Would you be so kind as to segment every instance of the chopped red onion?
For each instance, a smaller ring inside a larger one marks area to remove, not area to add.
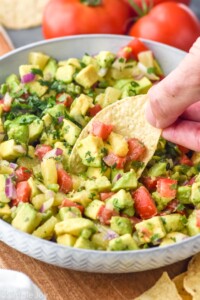
[[[60,116],[59,118],[58,116],[58,123],[62,123],[64,118],[64,116]]]
[[[24,83],[28,83],[34,80],[35,78],[35,74],[31,73],[29,73],[25,74],[21,79],[21,82]]]
[[[48,189],[44,186],[46,185],[40,184],[38,184],[37,187],[42,193],[45,193],[47,190]]]
[[[6,178],[5,191],[6,196],[10,199],[15,199],[17,195],[16,194],[16,190],[14,185],[11,179],[12,178]]]
[[[119,173],[117,174],[116,174],[113,180],[113,183],[115,183],[123,176]]]
[[[11,168],[14,170],[18,167],[18,165],[14,163],[10,163],[9,166]]]
[[[100,68],[98,72],[98,74],[100,77],[104,77],[106,74],[108,70],[107,68]]]
[[[43,204],[40,209],[40,213],[41,211],[42,213],[46,211],[50,208],[51,208],[54,202],[54,198],[50,198],[50,199],[43,203]]]
[[[55,148],[51,150],[46,153],[43,157],[43,159],[54,158],[58,156],[63,154],[63,150],[59,148]]]
[[[116,232],[111,230],[107,230],[107,231],[103,237],[104,240],[111,240],[118,237],[119,236]]]

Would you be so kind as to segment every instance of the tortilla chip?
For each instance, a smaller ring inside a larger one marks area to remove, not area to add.
[[[73,173],[77,174],[81,173],[85,171],[85,167],[82,163],[81,159],[78,153],[77,148],[81,140],[88,136],[92,126],[92,123],[97,120],[107,124],[113,124],[115,132],[122,135],[127,138],[136,138],[143,142],[147,150],[142,160],[144,164],[142,168],[141,167],[137,173],[138,178],[153,155],[155,151],[161,134],[161,130],[157,128],[152,127],[147,121],[145,117],[145,106],[148,99],[147,95],[137,95],[139,96],[125,98],[125,99],[118,101],[100,111],[86,126],[81,133],[74,146],[70,157],[69,162],[70,170],[73,170]]]
[[[181,300],[181,299],[180,295],[179,295],[175,285],[171,280],[168,275],[167,272],[164,272],[157,282],[156,282],[154,286],[135,299],[136,300],[177,300]]]
[[[186,291],[193,296],[192,300],[199,300],[200,298],[200,253],[199,253],[192,258],[188,265],[188,270],[185,277],[184,276],[183,284]]]
[[[0,56],[14,49],[14,48],[11,41],[9,37],[1,25],[0,26]]]
[[[42,20],[43,9],[49,0],[0,0],[0,23],[6,27],[12,29],[24,29],[32,27],[38,26],[41,24]]]
[[[182,298],[184,300],[192,300],[192,296],[186,291],[183,285],[183,282],[185,277],[187,273],[188,272],[183,272],[185,273],[182,273],[178,275],[174,278],[173,277],[173,281],[175,284],[179,294]]]

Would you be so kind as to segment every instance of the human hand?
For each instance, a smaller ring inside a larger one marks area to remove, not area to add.
[[[200,39],[199,37],[178,67],[160,82],[151,88],[148,93],[150,100],[147,106],[146,115],[147,120],[154,126],[159,128],[163,128],[163,137],[168,140],[196,151],[200,151]]]

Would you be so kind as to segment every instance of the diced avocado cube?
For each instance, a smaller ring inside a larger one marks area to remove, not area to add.
[[[69,159],[71,151],[71,146],[65,145],[65,143],[63,142],[56,142],[54,145],[55,148],[59,148],[63,150],[62,157],[62,163],[64,167],[64,169],[68,169],[69,161]]]
[[[143,64],[146,68],[153,68],[154,66],[154,57],[152,51],[148,50],[147,51],[143,51],[138,54],[138,61]]]
[[[0,152],[2,159],[5,159],[9,161],[14,160],[19,157],[23,155],[25,153],[22,153],[21,149],[18,148],[16,143],[14,139],[9,139],[11,140],[7,140],[1,143],[0,144]],[[26,151],[24,148],[24,152]]]
[[[29,138],[29,132],[28,125],[22,125],[17,123],[17,119],[16,119],[12,121],[7,126],[7,134],[9,139],[14,139],[17,144],[28,144]]]
[[[108,142],[109,142],[113,153],[119,156],[123,157],[127,154],[129,150],[128,148],[128,144],[126,140],[122,135],[112,132],[111,132],[108,138]]]
[[[109,244],[109,239],[106,239],[105,237],[105,233],[103,232],[100,232],[93,234],[91,240],[93,244],[97,250],[106,250]]]
[[[92,65],[88,65],[88,66],[84,68],[76,75],[75,80],[76,82],[85,88],[89,88],[99,80],[99,77],[96,68]]]
[[[28,128],[29,132],[29,143],[32,143],[36,141],[40,136],[42,132],[44,127],[43,122],[43,121],[38,118],[33,121],[33,122],[29,124]]]
[[[195,164],[199,164],[200,162],[200,152],[194,152],[191,158],[191,159],[194,165]]]
[[[74,245],[74,248],[87,249],[95,249],[93,244],[92,241],[89,240],[84,238],[81,236],[79,237],[78,237]]]
[[[130,170],[129,172],[123,174],[122,177],[115,182],[111,190],[115,192],[121,189],[129,190],[131,189],[135,189],[137,186],[137,179],[136,174],[134,170]]]
[[[88,167],[86,173],[87,177],[90,178],[97,178],[102,176],[106,176],[109,179],[110,178],[111,170],[112,169],[108,168],[105,170],[101,169],[103,168]]]
[[[2,207],[0,207],[0,217],[5,220],[6,220],[10,217],[12,212],[10,206],[7,204],[6,204]]]
[[[56,184],[57,182],[57,172],[56,163],[55,159],[51,158],[47,159],[43,159],[43,161],[41,163],[41,171],[43,178],[44,184],[47,186],[51,184]]]
[[[161,219],[164,225],[165,229],[167,233],[172,232],[178,231],[182,231],[184,229],[187,222],[187,221],[186,217],[181,215],[177,213],[173,213],[175,214],[165,215],[161,216]]]
[[[113,216],[111,219],[110,224],[111,230],[115,231],[117,234],[121,235],[128,234],[126,233],[132,234],[133,229],[132,226],[131,222],[128,218],[124,217],[117,216]]]
[[[55,231],[57,235],[61,235],[66,233],[71,234],[75,236],[80,236],[82,230],[86,229],[90,229],[94,232],[96,232],[96,227],[94,223],[91,220],[82,218],[70,218],[68,219],[63,220],[65,221],[60,222],[55,225]]]
[[[178,186],[177,191],[177,193],[176,198],[183,204],[192,204],[191,199],[191,194],[192,190],[191,186],[187,185],[189,186]]]
[[[160,217],[158,216],[156,216],[150,219],[146,220],[145,220],[136,224],[135,226],[138,236],[139,240],[141,244],[150,243],[156,243],[161,239],[166,236],[166,231],[164,227],[163,223]]]
[[[44,85],[41,85],[39,81],[32,81],[34,82],[30,82],[26,84],[26,85],[28,89],[31,94],[35,94],[39,97],[43,96],[47,91],[48,89],[48,87]]]
[[[126,190],[122,189],[120,190],[112,196],[106,200],[106,208],[113,210],[113,209],[117,211],[129,209],[131,209],[131,215],[129,216],[133,216],[134,214],[134,203],[133,198],[132,198],[130,193],[125,191]]]
[[[31,202],[36,210],[40,210],[40,209],[45,202],[46,202],[46,198],[45,194],[38,194],[34,196],[31,200]]]
[[[85,208],[84,213],[85,216],[91,219],[96,220],[98,219],[98,214],[102,206],[105,206],[105,203],[101,202],[103,201],[97,200],[96,199],[94,200],[88,204],[89,205]]]
[[[42,118],[43,123],[44,121],[44,125],[46,128],[50,127],[51,123],[52,125],[52,116],[48,113],[46,113]]]
[[[15,217],[12,222],[12,226],[18,229],[27,233],[32,233],[35,229],[40,223],[42,218],[40,214],[33,208],[33,206],[28,203],[23,203],[19,208]]]
[[[82,217],[81,212],[77,207],[63,207],[61,208],[60,208],[59,212],[59,216],[62,222],[63,221],[66,219],[71,218],[76,218],[76,217],[80,218]]]
[[[21,156],[23,157],[19,157],[17,160],[17,164],[20,166],[25,166],[29,169],[33,169],[33,167],[37,166],[40,162],[38,158],[31,158],[27,156]]]
[[[66,83],[69,83],[73,81],[73,75],[75,74],[76,70],[76,68],[74,66],[70,65],[64,65],[66,66],[58,67],[58,68],[56,72],[56,76],[55,74],[56,79],[62,81]]]
[[[93,106],[93,99],[86,95],[82,94],[74,100],[70,108],[70,116],[74,118],[78,123],[79,121],[78,117],[81,116],[85,116],[89,108]]]
[[[115,59],[116,55],[115,54],[110,52],[111,51],[100,51],[98,55],[95,56],[96,59],[99,66],[103,68],[109,68],[112,64]]]
[[[167,171],[166,169],[167,165],[167,163],[165,162],[157,162],[159,163],[155,163],[148,171],[148,176],[153,177],[159,177],[157,176],[165,175]]]
[[[113,239],[109,241],[109,245],[107,249],[108,250],[114,251],[129,250],[135,250],[139,249],[138,245],[137,244],[131,235],[131,234],[128,233]]]
[[[80,204],[84,206],[85,207],[92,201],[92,197],[91,192],[90,192],[86,190],[82,190],[82,191],[73,192],[70,194],[69,194],[67,198],[72,201]]]
[[[162,211],[172,199],[170,198],[165,197],[161,197],[159,193],[156,191],[157,192],[153,192],[152,195],[152,196],[156,203],[157,207],[159,211]]]
[[[82,60],[81,60],[83,64],[88,65],[93,65],[98,71],[98,65],[97,60],[93,57],[87,54],[85,54],[82,58]]]
[[[95,103],[100,105],[103,108],[115,102],[121,98],[122,93],[119,89],[112,87],[107,87],[104,93],[100,93],[95,99]]]
[[[38,183],[37,185],[37,181],[34,180],[33,177],[30,177],[27,182],[28,182],[29,185],[31,189],[31,194],[30,198],[32,199],[34,197],[38,194],[40,194],[40,192],[38,188],[37,187]]]
[[[53,237],[54,232],[54,228],[56,224],[58,221],[56,217],[52,216],[44,223],[35,230],[32,234],[37,237],[49,240]]]
[[[195,182],[192,184],[191,195],[191,201],[194,205],[198,205],[200,202],[200,182],[198,181],[199,182]]]
[[[78,69],[82,68],[81,67],[81,65],[79,59],[75,58],[70,58],[64,61],[59,61],[58,64],[60,66],[71,65]]]
[[[5,191],[6,187],[6,180],[7,176],[3,174],[0,174],[0,202],[5,203],[9,203],[10,201],[10,200],[6,195]]]
[[[80,157],[82,159],[82,163],[86,166],[97,167],[101,167],[101,160],[102,156],[101,149],[104,147],[103,140],[97,136],[89,135],[87,137],[81,140],[78,146],[77,150]]]
[[[30,52],[29,54],[28,61],[29,59],[29,64],[34,65],[38,65],[40,69],[42,69],[43,70],[48,61],[50,57],[47,55],[40,52]]]
[[[13,74],[9,75],[6,79],[6,83],[9,89],[9,91],[13,92],[17,92],[20,88],[20,83],[19,79],[16,74]]]
[[[23,76],[32,72],[32,69],[40,69],[38,65],[29,64],[27,65],[20,65],[19,70],[19,74],[21,79]]]
[[[69,120],[65,119],[63,121],[63,125],[61,129],[61,134],[66,142],[70,145],[73,146],[75,143],[81,131],[81,129],[75,124]]]
[[[197,224],[197,218],[198,210],[195,210],[189,215],[187,225],[186,225],[188,232],[189,236],[194,236],[200,233],[200,228]]]
[[[170,232],[172,233],[168,233],[162,240],[159,246],[160,247],[165,246],[176,243],[188,238],[189,236],[180,232]]]
[[[70,234],[65,234],[58,236],[56,240],[58,244],[64,245],[66,246],[73,247],[77,239],[77,238]]]
[[[56,60],[51,58],[47,63],[44,69],[43,70],[43,76],[45,80],[52,80],[55,76],[57,69],[57,64]]]
[[[100,176],[102,177],[97,177],[99,178],[89,180],[89,179],[86,181],[85,186],[86,190],[90,191],[91,192],[98,192],[109,191],[111,187],[111,183],[106,176]]]

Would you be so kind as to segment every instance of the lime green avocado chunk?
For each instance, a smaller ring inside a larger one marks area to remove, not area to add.
[[[71,218],[67,219],[63,220],[65,221],[60,222],[55,225],[55,232],[57,236],[60,235],[67,233],[76,236],[80,236],[82,230],[86,229],[90,229],[94,232],[96,232],[96,228],[95,224],[91,220],[83,218]]]
[[[126,215],[133,216],[134,214],[134,203],[133,198],[132,198],[130,193],[125,191],[126,190],[122,189],[120,190],[112,196],[106,200],[106,208],[113,210],[113,209],[117,211],[117,212],[122,211],[122,212],[128,214]]]
[[[189,216],[188,219],[187,225],[186,225],[189,235],[190,236],[194,236],[200,233],[200,227],[198,226],[197,225],[197,218],[198,210],[195,209]]]
[[[119,237],[113,239],[109,241],[109,244],[107,250],[116,251],[132,250],[136,250],[139,249],[139,248],[137,244],[131,235],[132,234],[127,233],[123,235],[122,235]]]
[[[161,219],[164,225],[165,229],[167,233],[172,232],[178,231],[182,231],[184,229],[187,222],[187,221],[186,217],[181,215],[177,213],[172,214],[166,215],[161,216]]]
[[[49,240],[53,237],[54,232],[54,228],[56,224],[58,221],[56,217],[52,216],[44,223],[35,230],[32,234],[37,237]]]
[[[131,189],[135,189],[137,186],[137,179],[136,174],[134,170],[132,170],[128,172],[123,174],[121,178],[115,182],[111,190],[115,192],[121,189],[126,189],[130,190]]]
[[[111,219],[110,224],[111,230],[115,231],[117,234],[121,235],[128,234],[126,233],[132,234],[133,229],[132,226],[131,222],[128,218],[124,217],[117,216],[113,216]]]
[[[12,226],[18,229],[27,233],[32,233],[37,227],[40,223],[42,219],[42,216],[35,210],[31,204],[27,203],[23,203],[19,208],[15,217],[12,221]]]

